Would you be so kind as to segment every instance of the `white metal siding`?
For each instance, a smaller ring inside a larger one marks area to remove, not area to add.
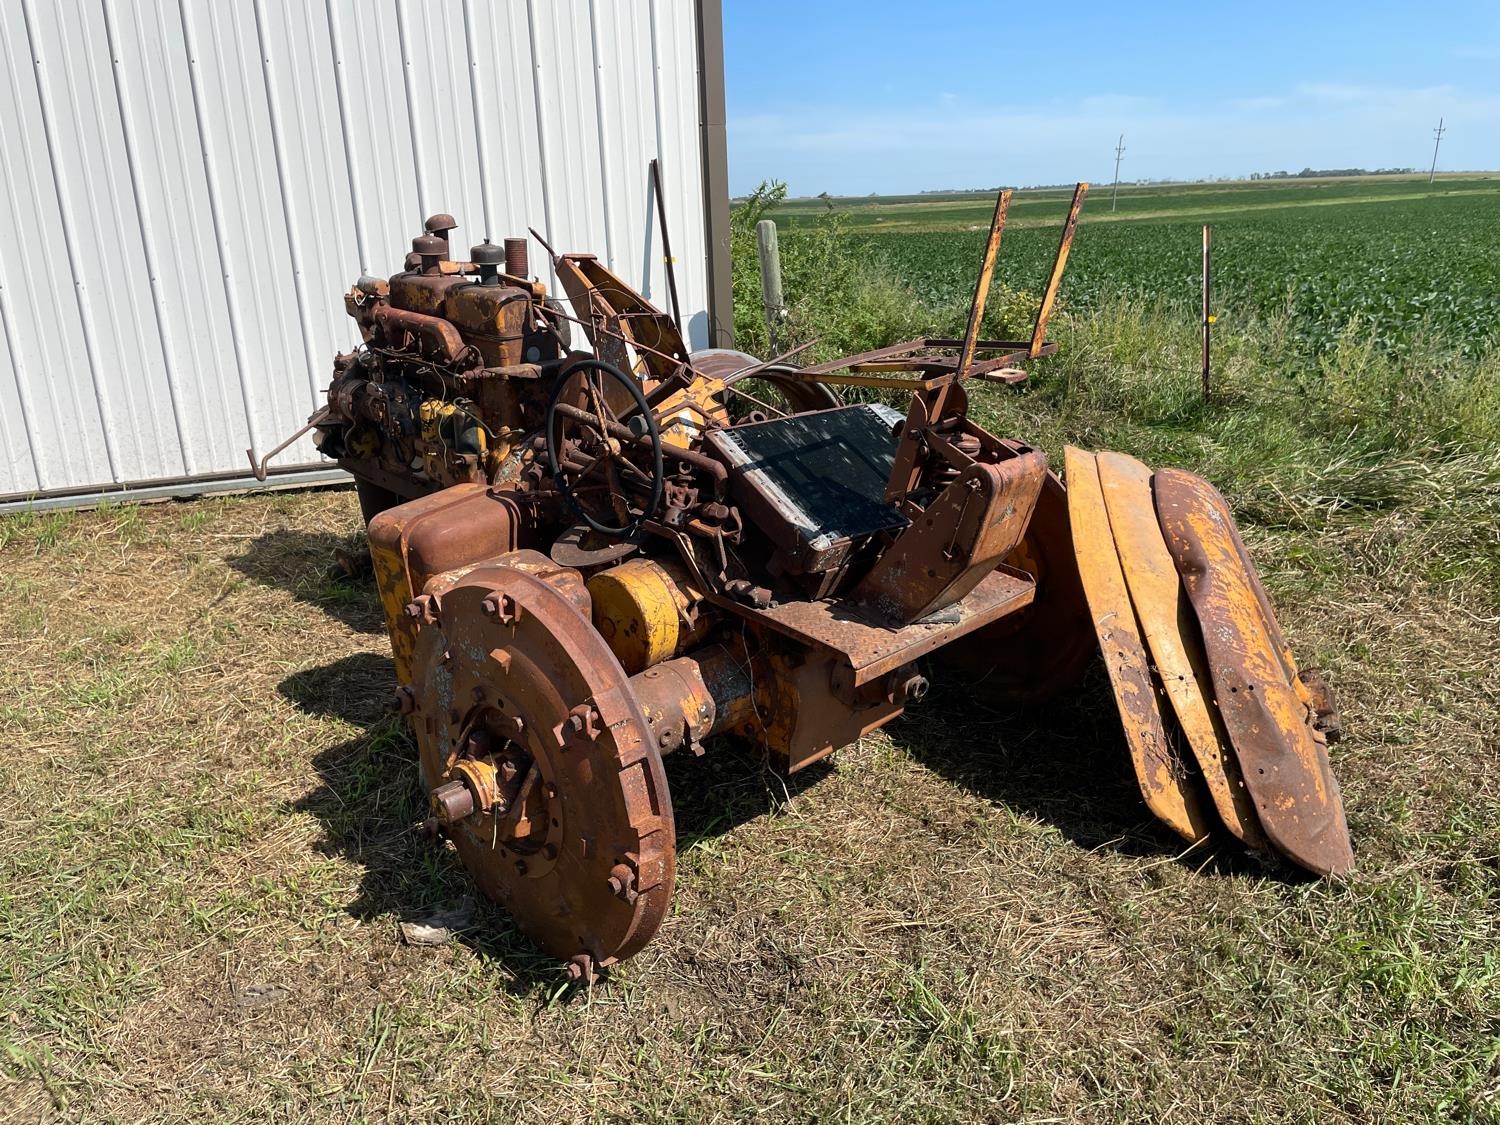
[[[663,308],[669,304],[647,161],[660,157],[683,311],[695,347],[708,343],[707,285],[695,17],[693,0],[3,0],[0,4],[0,497],[243,471],[247,446],[263,452],[301,425],[319,402],[335,354],[358,339],[341,299],[356,274],[397,271],[426,214],[448,210],[459,219],[456,249],[538,228],[557,249],[593,251]],[[304,438],[278,464],[311,463],[317,454]],[[556,287],[542,250],[532,243],[532,266]]]

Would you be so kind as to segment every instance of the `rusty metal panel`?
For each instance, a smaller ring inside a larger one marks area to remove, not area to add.
[[[1065,451],[1069,510],[1080,575],[1105,664],[1119,708],[1128,747],[1143,796],[1150,811],[1185,839],[1193,843],[1206,839],[1212,827],[1211,807],[1197,777],[1190,774],[1176,747],[1166,737],[1156,686],[1115,546],[1095,457],[1082,450],[1068,446]]]
[[[1220,715],[1196,617],[1157,518],[1152,489],[1152,470],[1137,459],[1121,453],[1099,452],[1096,461],[1112,534],[1133,606],[1162,686],[1219,814],[1229,831],[1250,846],[1263,849],[1268,846]]]
[[[996,567],[942,618],[893,627],[876,620],[862,620],[841,603],[826,601],[790,601],[746,613],[780,633],[817,648],[839,655],[847,662],[854,686],[862,685],[1029,604],[1035,595],[1035,585],[1030,579],[1005,567]]]
[[[245,447],[264,452],[298,427],[318,404],[329,357],[357,339],[340,301],[355,268],[387,276],[427,213],[446,210],[459,217],[458,247],[535,227],[561,248],[599,250],[609,266],[649,296],[665,296],[665,272],[647,162],[659,155],[686,323],[695,346],[708,341],[695,4],[682,0],[630,4],[398,0],[245,0],[15,0],[0,6],[0,379],[0,503],[143,483],[243,475]],[[283,458],[284,471],[319,463],[306,438]],[[550,284],[545,258],[531,258]]]
[[[1223,497],[1205,479],[1181,470],[1163,469],[1154,476],[1156,506],[1163,533],[1198,617],[1219,707],[1265,832],[1277,849],[1302,866],[1322,875],[1348,872],[1353,866],[1353,853],[1339,789],[1328,758],[1325,734],[1318,727],[1319,707],[1294,665],[1276,620]]]

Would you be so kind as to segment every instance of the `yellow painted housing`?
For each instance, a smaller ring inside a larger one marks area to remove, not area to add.
[[[588,583],[594,624],[629,675],[637,673],[677,654],[696,635],[692,625],[693,609],[702,594],[692,588],[685,574],[674,573],[675,566],[646,559],[633,559],[592,577]]]

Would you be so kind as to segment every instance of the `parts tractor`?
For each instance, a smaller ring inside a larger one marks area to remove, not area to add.
[[[968,415],[968,386],[1025,379],[1017,364],[1055,351],[1044,335],[1087,184],[1078,186],[1030,340],[981,340],[980,330],[1010,196],[998,200],[963,338],[911,340],[815,366],[721,350],[690,352],[678,324],[590,254],[547,252],[566,299],[555,299],[531,274],[525,237],[474,246],[464,262],[450,255],[451,217],[431,218],[401,272],[387,280],[361,276],[345,299],[364,342],[336,360],[326,405],[310,421],[318,447],[355,477],[394,655],[398,704],[413,726],[434,829],[451,840],[476,881],[536,944],[586,981],[643,948],[665,919],[674,883],[675,829],[663,758],[731,734],[756,745],[784,770],[798,771],[890,722],[924,697],[928,671],[954,676],[988,698],[1032,702],[1070,690],[1096,653],[1102,653],[1146,806],[1191,845],[1226,836],[1324,875],[1348,870],[1352,851],[1326,748],[1338,719],[1323,681],[1296,666],[1223,498],[1202,478],[1116,454],[1067,449],[1063,483],[1041,451],[985,431]],[[906,409],[839,399],[850,386],[910,394]]]

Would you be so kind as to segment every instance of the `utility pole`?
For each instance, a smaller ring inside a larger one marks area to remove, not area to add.
[[[1115,164],[1114,181],[1112,189],[1111,207],[1112,213],[1116,208],[1116,200],[1119,178],[1119,167],[1121,158],[1124,150],[1123,141],[1123,134],[1121,134],[1115,151]]]
[[[1444,132],[1443,120],[1441,116],[1439,126],[1434,130],[1435,140],[1433,157],[1429,177],[1429,185],[1433,182],[1438,153],[1438,149]]]

